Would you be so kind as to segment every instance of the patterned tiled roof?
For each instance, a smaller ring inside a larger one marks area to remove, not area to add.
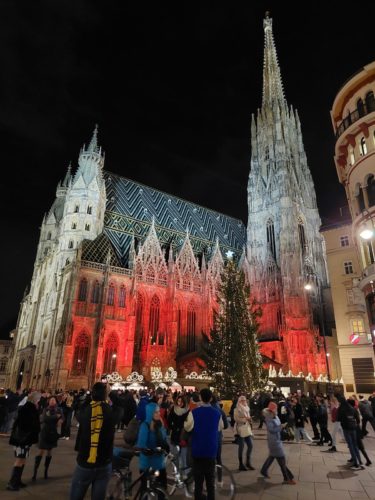
[[[104,172],[107,195],[107,204],[104,222],[104,231],[110,240],[123,264],[127,263],[128,255],[132,235],[139,241],[143,241],[148,233],[154,217],[156,230],[160,243],[166,246],[172,245],[176,249],[180,249],[188,229],[195,254],[205,252],[208,256],[213,249],[217,237],[222,251],[232,250],[238,257],[241,252],[246,240],[246,229],[242,221],[228,216],[136,182],[109,172]]]

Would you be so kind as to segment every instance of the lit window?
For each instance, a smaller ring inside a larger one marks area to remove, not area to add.
[[[353,148],[351,148],[349,152],[350,160],[350,164],[353,165],[354,165],[355,161],[355,157]]]
[[[360,335],[362,335],[365,333],[364,324],[362,319],[354,319],[352,320],[351,321],[351,327],[352,333]]]
[[[352,261],[346,261],[345,263],[344,261],[344,266],[345,274],[353,274],[353,268]]]
[[[346,236],[341,236],[340,239],[340,243],[341,247],[344,247],[349,246],[349,237],[345,235]]]
[[[360,152],[361,156],[363,156],[367,154],[367,148],[366,141],[364,137],[362,137],[360,141]]]
[[[92,206],[88,206],[87,209],[87,214],[92,214]]]

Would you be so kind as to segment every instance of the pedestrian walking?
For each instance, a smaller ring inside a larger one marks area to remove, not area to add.
[[[351,470],[360,470],[362,469],[360,456],[357,439],[357,428],[359,428],[360,420],[358,410],[347,401],[343,395],[339,394],[337,398],[340,404],[337,415],[337,419],[341,424],[344,434],[351,456],[351,461],[352,463]]]
[[[242,394],[238,399],[238,403],[234,411],[234,418],[237,427],[238,441],[238,449],[239,471],[254,470],[256,469],[251,465],[251,454],[253,446],[252,439],[252,429],[251,425],[252,421],[250,414],[250,409],[247,403],[247,398]],[[247,447],[246,454],[246,466],[243,462],[243,452],[245,443]]]
[[[360,451],[366,460],[366,466],[370,466],[372,463],[365,449],[362,437],[363,437],[363,435],[362,431],[359,426],[358,424],[356,428],[357,445]],[[355,403],[355,401],[349,398],[348,402],[350,405],[354,407]],[[362,461],[359,461],[359,464],[362,465]],[[360,401],[361,400],[361,396],[359,396]],[[361,404],[360,402],[359,405]]]
[[[374,431],[375,431],[375,420],[371,404],[368,400],[365,399],[363,395],[358,396],[359,400],[358,409],[359,409],[362,419],[362,437],[365,437],[368,433],[367,429],[366,428],[367,422],[371,422],[370,423]]]
[[[292,408],[294,415],[294,421],[296,430],[295,435],[296,442],[299,443],[300,439],[300,434],[307,441],[311,443],[313,440],[304,427],[305,419],[304,410],[298,398],[292,398]]]
[[[332,446],[327,450],[323,450],[326,452],[332,453],[337,451],[336,444],[337,444],[336,437],[339,432],[341,434],[343,439],[345,440],[345,438],[343,430],[341,426],[341,423],[337,420],[337,416],[339,404],[336,397],[332,397],[331,402],[331,420],[333,425],[331,434],[332,442]]]
[[[22,487],[27,486],[21,480],[22,475],[26,460],[29,455],[29,452],[32,445],[38,442],[40,427],[39,416],[37,406],[41,393],[35,391],[24,397],[23,400],[19,403],[15,420],[10,438],[8,443],[14,446],[15,461],[11,476],[6,489],[12,491],[17,491]]]
[[[43,457],[46,454],[44,466],[44,479],[48,479],[48,471],[52,458],[52,449],[57,447],[57,442],[59,438],[58,425],[62,423],[63,417],[62,410],[57,405],[56,397],[51,397],[48,402],[48,406],[44,410],[41,417],[41,428],[39,436],[39,444],[38,442],[39,452],[35,457],[34,468],[34,472],[32,477],[32,481],[35,481],[37,476],[37,472]]]
[[[267,441],[269,450],[269,454],[261,469],[261,473],[264,477],[269,478],[268,474],[268,470],[275,458],[279,465],[283,475],[283,484],[287,484],[292,485],[296,484],[292,473],[287,466],[285,454],[280,435],[282,427],[280,420],[277,415],[277,404],[271,401],[263,412],[267,429]]]
[[[91,500],[103,500],[110,477],[112,468],[113,445],[115,429],[115,425],[117,421],[117,414],[106,402],[107,394],[109,389],[102,382],[98,382],[93,385],[91,396],[91,402],[81,406],[80,410],[77,416],[79,426],[75,450],[78,451],[77,459],[77,463],[72,480],[70,494],[70,500],[83,500],[90,485],[91,485]]]

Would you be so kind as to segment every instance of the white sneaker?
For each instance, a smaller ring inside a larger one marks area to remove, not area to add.
[[[217,481],[217,485],[221,488],[224,486],[224,482],[222,481]]]
[[[69,437],[65,437],[65,440],[69,440],[70,438]]]

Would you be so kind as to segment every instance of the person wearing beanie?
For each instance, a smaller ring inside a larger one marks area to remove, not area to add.
[[[271,401],[263,412],[267,429],[267,440],[269,451],[269,455],[263,465],[260,472],[265,478],[269,478],[268,474],[268,470],[275,458],[279,465],[283,475],[283,484],[295,485],[294,477],[292,473],[286,465],[286,458],[282,443],[280,434],[282,427],[280,420],[277,415],[278,406],[275,402]]]

